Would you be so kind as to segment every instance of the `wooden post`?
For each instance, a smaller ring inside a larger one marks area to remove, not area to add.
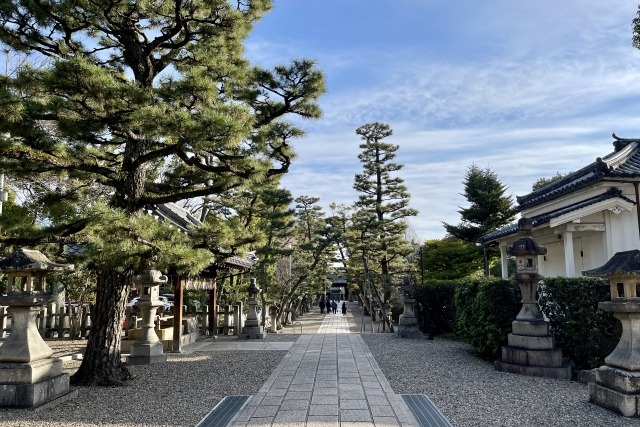
[[[173,321],[173,341],[172,352],[180,353],[182,348],[182,325],[183,303],[183,282],[182,277],[176,274],[177,275],[172,276],[173,280],[174,294]]]
[[[213,284],[213,288],[209,292],[209,297],[208,314],[209,318],[208,325],[208,330],[209,336],[217,335],[217,302],[216,304],[217,296],[217,282],[214,277]]]

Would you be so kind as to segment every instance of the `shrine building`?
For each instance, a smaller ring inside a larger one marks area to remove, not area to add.
[[[532,238],[547,248],[547,254],[538,256],[539,273],[546,277],[562,276],[569,277],[581,277],[581,271],[595,268],[604,264],[617,252],[640,249],[640,232],[638,211],[640,174],[640,139],[623,139],[613,134],[614,151],[586,166],[529,194],[517,197],[521,217],[532,218],[533,228]],[[508,277],[506,247],[518,239],[517,225],[513,224],[483,236],[477,241],[485,245],[497,243],[501,250],[502,277]]]

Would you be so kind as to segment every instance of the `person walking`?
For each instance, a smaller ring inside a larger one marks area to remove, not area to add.
[[[320,300],[319,303],[320,310],[321,314],[324,314],[325,309],[326,305],[325,307],[325,302],[324,300]]]
[[[327,298],[326,303],[326,307],[327,313],[325,314],[329,314],[331,310],[332,306],[330,301]]]
[[[337,312],[337,304],[334,299],[334,301],[332,303],[332,308],[333,314],[336,314]]]
[[[346,302],[343,301],[342,303],[341,312],[342,310],[342,315],[345,316],[346,316],[347,310]]]

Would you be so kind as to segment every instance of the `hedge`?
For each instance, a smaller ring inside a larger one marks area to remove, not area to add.
[[[424,285],[416,285],[414,289],[414,298],[420,306],[420,323],[423,329],[432,336],[454,332],[456,323],[456,308],[454,302],[454,297],[456,289],[460,281],[431,280],[427,280]]]
[[[610,300],[609,285],[607,281],[595,278],[577,278],[556,277],[545,279],[540,288],[540,308],[547,316],[558,347],[562,348],[564,357],[574,362],[577,369],[588,369],[598,367],[604,364],[604,358],[610,354],[616,346],[621,336],[621,323],[613,317],[612,313],[598,309],[598,302]]]
[[[457,334],[468,342],[481,356],[494,358],[500,355],[501,347],[507,343],[507,337],[511,330],[511,324],[521,308],[521,294],[518,286],[514,281],[495,278],[469,278],[458,281],[455,296],[455,304],[457,312],[457,323],[456,330]]]

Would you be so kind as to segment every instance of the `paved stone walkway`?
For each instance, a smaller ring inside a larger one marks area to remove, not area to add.
[[[300,336],[294,345],[256,395],[252,398],[234,421],[233,427],[257,426],[272,427],[354,427],[413,426],[417,425],[401,397],[394,393],[360,335],[356,334],[318,334]]]
[[[326,314],[324,319],[320,327],[317,332],[319,334],[335,334],[350,333],[349,323],[348,325],[347,317],[342,315],[341,308],[341,304],[345,304],[345,302],[341,302],[338,306],[337,314]]]

